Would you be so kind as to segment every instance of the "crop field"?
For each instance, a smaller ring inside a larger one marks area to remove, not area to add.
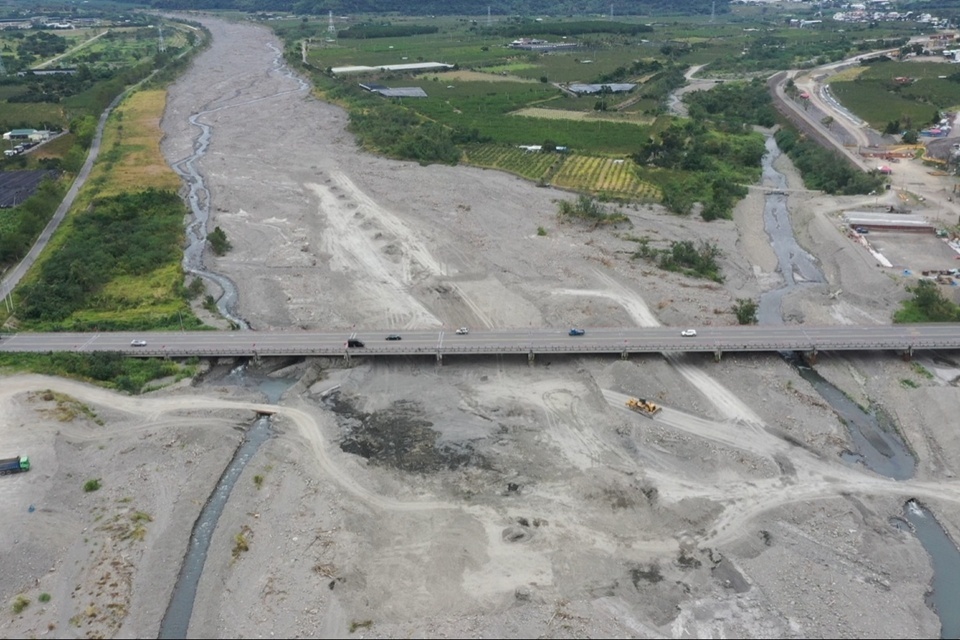
[[[918,129],[931,123],[936,112],[960,108],[960,83],[943,78],[959,71],[956,66],[937,62],[885,62],[867,66],[855,80],[831,82],[831,89],[839,100],[849,109],[874,127],[882,130],[887,122],[898,119],[904,124],[908,119],[913,129]],[[892,80],[897,77],[909,77],[916,80],[911,84],[899,86]]]
[[[572,155],[566,159],[550,181],[554,186],[624,199],[646,201],[658,200],[661,196],[660,190],[653,184],[643,181],[638,177],[635,164],[632,160],[626,159]]]
[[[660,198],[660,191],[656,186],[640,179],[637,175],[635,163],[631,159],[529,151],[520,148],[495,145],[472,145],[466,150],[464,161],[472,165],[506,171],[533,181],[548,182],[558,187],[629,200],[652,201]]]
[[[0,118],[5,123],[20,123],[24,126],[31,128],[37,127],[38,123],[44,122],[55,123],[65,127],[67,124],[68,118],[62,105],[50,103],[3,103]]]
[[[515,112],[510,115],[552,119],[562,119],[580,121],[604,121],[623,122],[638,125],[647,125],[653,122],[653,117],[642,117],[636,114],[612,112],[594,112],[574,111],[561,109],[530,107]]]
[[[556,153],[546,153],[532,152],[514,147],[507,147],[495,145],[472,145],[465,151],[465,161],[472,165],[506,171],[534,181],[539,181],[545,178],[551,168],[564,161],[564,156]]]
[[[510,144],[538,144],[547,140],[582,151],[621,153],[631,153],[647,135],[643,127],[632,123],[597,119],[587,122],[567,118],[539,117],[507,116],[531,105],[542,106],[550,103],[561,95],[555,87],[541,83],[489,82],[460,82],[452,84],[415,80],[394,84],[398,86],[419,86],[427,92],[429,98],[417,100],[411,107],[428,118],[450,126],[477,130],[497,143]],[[584,112],[594,114],[591,109]]]

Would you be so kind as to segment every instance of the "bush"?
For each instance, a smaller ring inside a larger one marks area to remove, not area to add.
[[[28,607],[30,603],[29,599],[22,595],[18,595],[14,600],[12,606],[13,611],[15,614],[19,614]]]
[[[46,603],[50,601],[51,597],[49,593],[41,593],[38,597],[38,601],[42,603]]]
[[[914,286],[907,286],[907,291],[913,293],[913,297],[903,302],[902,308],[894,313],[893,319],[895,323],[940,322],[960,322],[960,307],[944,297],[937,284],[929,280],[921,280]]]
[[[756,301],[746,298],[737,299],[736,303],[733,307],[734,312],[740,325],[756,324],[758,320],[757,318],[758,304]]]
[[[90,479],[85,482],[83,486],[84,492],[93,492],[99,490],[101,487],[101,483],[100,479]]]
[[[223,255],[232,248],[232,244],[230,243],[221,227],[217,226],[214,231],[209,234],[207,239],[214,253],[219,256]]]

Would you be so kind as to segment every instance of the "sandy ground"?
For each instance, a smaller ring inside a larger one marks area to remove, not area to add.
[[[960,534],[960,440],[952,426],[959,407],[956,364],[919,357],[932,379],[891,355],[826,356],[817,369],[860,403],[878,402],[895,416],[919,460],[916,478],[896,483],[839,460],[849,438],[833,412],[790,366],[773,356],[599,358],[481,359],[353,362],[310,361],[277,371],[269,361],[249,373],[300,379],[276,407],[275,434],[246,467],[215,532],[190,625],[191,637],[538,637],[935,637],[940,623],[923,601],[933,572],[920,543],[888,524],[909,496],[928,503],[955,538]],[[572,196],[491,171],[386,161],[356,150],[343,111],[309,96],[275,63],[279,43],[258,27],[209,21],[215,44],[169,92],[164,150],[171,163],[188,154],[195,134],[186,117],[197,112],[215,128],[209,154],[201,161],[215,215],[235,249],[207,263],[239,283],[241,313],[257,331],[294,328],[405,328],[623,326],[733,324],[732,303],[779,285],[776,263],[762,226],[762,195],[754,193],[739,205],[732,221],[707,223],[646,207],[628,207],[632,225],[598,231],[556,221],[556,200]],[[155,637],[197,514],[264,399],[253,390],[226,385],[223,362],[198,381],[133,398],[54,378],[15,376],[0,378],[0,438],[6,451],[31,455],[34,470],[0,480],[0,547],[6,550],[0,593],[8,604],[19,594],[31,601],[21,613],[0,615],[0,636]],[[886,323],[904,293],[899,279],[843,234],[835,212],[865,202],[797,194],[790,203],[798,239],[818,257],[829,281],[786,298],[784,312],[791,323]],[[628,235],[648,235],[658,247],[676,239],[708,239],[723,249],[723,285],[685,278],[634,260]],[[666,407],[653,421],[623,406],[631,394],[652,398]],[[235,553],[237,534],[245,535],[249,549]],[[91,478],[101,478],[100,491],[82,491]],[[801,186],[788,160],[778,167]]]

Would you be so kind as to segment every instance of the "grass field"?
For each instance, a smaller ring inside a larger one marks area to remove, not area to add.
[[[166,92],[161,90],[150,90],[134,93],[122,102],[111,116],[104,131],[100,157],[61,228],[51,241],[44,253],[28,274],[25,283],[36,282],[45,260],[73,242],[74,220],[96,206],[96,202],[121,194],[152,189],[174,191],[180,187],[179,178],[167,164],[160,151],[159,143],[162,135],[159,124],[165,106]],[[91,297],[86,308],[79,310],[62,322],[52,324],[20,325],[24,328],[51,330],[101,326],[114,328],[179,328],[180,318],[189,328],[199,325],[181,294],[184,280],[179,258],[182,229],[179,237],[170,239],[177,245],[176,259],[147,273],[136,276],[119,275],[107,283],[97,295]]]
[[[159,124],[166,103],[166,92],[161,90],[139,91],[125,99],[113,113],[105,129],[101,146],[101,157],[91,173],[90,179],[100,184],[95,193],[90,189],[82,190],[78,201],[88,200],[93,197],[107,197],[125,192],[154,188],[162,190],[177,190],[180,185],[179,177],[167,164],[160,150],[159,144],[162,134]]]

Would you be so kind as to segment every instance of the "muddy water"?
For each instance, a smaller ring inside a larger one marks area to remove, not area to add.
[[[260,416],[245,434],[244,438],[231,460],[224,470],[213,492],[202,509],[192,529],[187,553],[184,559],[168,606],[160,625],[159,638],[181,639],[186,638],[198,587],[214,531],[234,486],[242,472],[259,448],[272,434],[270,416]],[[255,382],[255,386],[266,396],[269,403],[276,404],[284,391],[294,384],[296,380],[268,378]],[[224,382],[249,387],[250,383],[241,365],[231,373]]]
[[[834,410],[848,429],[853,447],[840,457],[850,464],[861,464],[877,473],[898,480],[910,479],[915,472],[916,460],[897,431],[892,419],[877,406],[866,411],[808,366],[795,354],[783,354]],[[941,617],[941,638],[960,638],[960,609],[956,606],[960,598],[960,551],[929,511],[914,501],[905,504],[904,515],[906,521],[896,519],[893,526],[913,532],[930,556],[934,572],[933,588],[927,603]],[[778,268],[784,282],[782,286],[761,296],[757,318],[761,324],[783,324],[781,304],[783,296],[797,287],[825,281],[814,259],[796,243],[786,206],[786,196],[771,193],[767,197],[764,213],[765,227],[778,260]],[[766,183],[779,189],[786,186],[786,178],[771,166],[780,152],[771,136],[767,141],[767,153],[763,159],[763,172]]]
[[[915,470],[915,459],[897,431],[891,419],[876,406],[866,411],[793,354],[782,354],[834,410],[849,432],[853,450],[844,453],[843,460],[852,464],[862,464],[876,473],[899,480],[911,478]],[[759,301],[758,320],[760,324],[783,324],[782,300],[785,296],[799,287],[821,284],[826,281],[814,257],[799,246],[794,235],[787,205],[787,196],[771,192],[766,197],[764,212],[764,226],[778,262],[778,271],[783,283],[779,288],[764,293]],[[773,164],[781,152],[771,135],[766,142],[767,152],[762,159],[763,183],[776,189],[787,189],[786,177],[774,168]]]
[[[940,639],[960,638],[960,609],[957,605],[960,588],[960,553],[954,543],[930,511],[912,499],[904,505],[903,519],[895,518],[891,520],[891,524],[898,529],[911,532],[916,536],[930,556],[934,569],[932,590],[928,596],[927,603],[939,616],[941,623]]]
[[[206,155],[214,132],[211,126],[200,121],[204,117],[222,110],[245,106],[266,99],[262,96],[250,100],[199,111],[189,117],[189,122],[199,130],[193,143],[192,154],[171,166],[181,176],[187,188],[187,203],[193,216],[186,228],[187,246],[184,253],[183,266],[186,272],[215,283],[223,292],[217,303],[218,309],[223,316],[242,329],[249,329],[249,325],[236,311],[239,294],[236,284],[225,275],[211,271],[206,267],[203,256],[207,241],[211,196],[197,163]],[[269,74],[281,74],[296,83],[296,88],[273,95],[306,90],[310,87],[304,80],[295,76],[289,68],[284,65],[281,50],[269,44],[275,55]]]

